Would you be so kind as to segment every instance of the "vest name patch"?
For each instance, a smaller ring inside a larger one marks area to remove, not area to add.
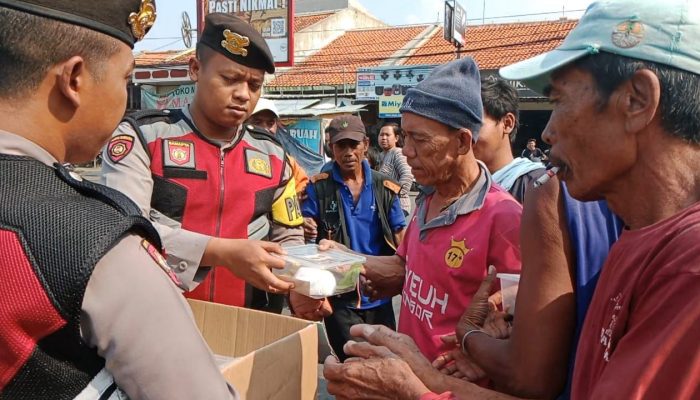
[[[195,160],[194,143],[190,141],[174,140],[167,139],[163,141],[164,167],[171,167],[195,169]]]

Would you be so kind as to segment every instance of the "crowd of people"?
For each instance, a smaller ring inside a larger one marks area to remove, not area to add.
[[[297,317],[324,322],[334,354],[323,364],[329,392],[339,399],[491,399],[536,398],[613,399],[700,399],[700,308],[695,301],[700,288],[700,253],[693,248],[700,237],[700,177],[693,162],[700,160],[700,7],[687,0],[620,0],[592,4],[558,49],[501,69],[504,79],[521,81],[550,98],[554,110],[541,138],[552,149],[546,155],[532,138],[519,158],[511,150],[519,128],[518,92],[503,79],[481,79],[477,64],[469,56],[440,66],[404,95],[400,122],[381,125],[374,155],[363,119],[352,115],[336,116],[326,128],[328,164],[310,177],[275,137],[281,118],[272,101],[261,98],[265,74],[276,70],[264,38],[245,21],[229,14],[209,13],[188,69],[197,88],[193,103],[180,110],[147,110],[122,118],[126,103],[124,87],[133,70],[132,45],[145,36],[157,17],[154,0],[86,1],[0,0],[0,255],[0,283],[4,296],[0,310],[0,398],[167,399],[236,399],[240,395],[220,374],[210,350],[197,330],[184,297],[280,313],[286,304]],[[284,246],[305,244],[361,254],[366,258],[357,290],[323,299],[305,297],[272,271],[284,267]],[[505,307],[495,273],[520,274],[516,311]],[[101,184],[89,183],[64,165],[93,160],[102,148]],[[421,189],[413,209],[409,195],[415,180]],[[402,296],[398,322],[390,299]]]

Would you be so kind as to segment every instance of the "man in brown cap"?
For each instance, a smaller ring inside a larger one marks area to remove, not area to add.
[[[330,139],[334,160],[331,171],[314,176],[311,185],[307,185],[307,197],[302,206],[303,216],[314,220],[318,228],[318,239],[332,239],[359,253],[373,255],[392,255],[403,237],[406,222],[398,197],[400,186],[388,177],[371,169],[364,157],[369,143],[362,120],[356,116],[341,116],[332,120],[329,126]],[[324,319],[329,339],[335,353],[344,361],[343,345],[351,338],[349,330],[352,325],[359,323],[381,324],[394,329],[396,324],[391,299],[387,298],[372,301],[359,290],[328,298],[334,312]],[[294,311],[301,316],[312,319],[322,316],[324,309],[316,310],[299,307]],[[299,305],[298,295],[294,294],[295,305]],[[309,300],[308,305],[315,304]]]
[[[128,397],[132,399],[230,399],[237,395],[224,381],[181,296],[159,252],[160,241],[157,233],[135,205],[120,193],[85,181],[61,165],[66,162],[77,163],[92,160],[107,141],[127,105],[125,87],[133,68],[132,44],[143,37],[155,20],[155,3],[148,0],[116,0],[104,3],[86,0],[0,0],[0,179],[0,329],[0,396],[4,399],[111,399]]]
[[[168,263],[181,280],[188,297],[226,304],[281,312],[281,304],[272,303],[266,292],[279,293],[288,291],[292,284],[280,280],[270,272],[270,267],[283,268],[283,260],[268,253],[282,253],[279,243],[303,244],[302,220],[295,191],[295,182],[284,149],[266,130],[243,124],[258,103],[265,74],[274,72],[273,58],[263,37],[243,20],[230,14],[214,13],[206,16],[204,29],[196,49],[196,56],[190,60],[190,77],[198,86],[192,105],[179,110],[145,111],[125,119],[115,132],[103,155],[102,182],[128,195],[152,222],[162,237]],[[245,281],[262,290],[246,289]],[[276,243],[240,239],[268,239]]]

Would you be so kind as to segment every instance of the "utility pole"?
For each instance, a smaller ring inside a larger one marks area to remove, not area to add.
[[[483,0],[482,11],[482,25],[486,24],[485,23],[485,12],[486,0]]]

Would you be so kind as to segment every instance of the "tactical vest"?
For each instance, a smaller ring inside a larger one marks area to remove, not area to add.
[[[250,126],[246,127],[234,145],[224,150],[217,144],[198,132],[192,123],[181,110],[148,110],[124,119],[132,125],[151,160],[150,167],[154,184],[151,205],[153,209],[181,223],[183,229],[215,237],[241,239],[249,238],[254,227],[261,231],[253,237],[266,240],[275,202],[275,192],[287,183],[284,177],[286,154],[280,144],[264,130]],[[246,305],[245,282],[223,267],[214,267],[204,280],[193,291],[186,293],[186,297],[238,306]],[[299,214],[297,226],[302,222],[297,203],[296,209]]]
[[[0,398],[43,399],[71,399],[78,395],[104,367],[105,360],[84,343],[80,334],[80,315],[85,290],[96,263],[128,232],[138,233],[160,248],[159,236],[149,222],[141,216],[138,207],[121,193],[100,185],[74,179],[65,168],[57,164],[55,169],[30,158],[0,154],[0,270],[0,292],[2,296],[0,311]]]

